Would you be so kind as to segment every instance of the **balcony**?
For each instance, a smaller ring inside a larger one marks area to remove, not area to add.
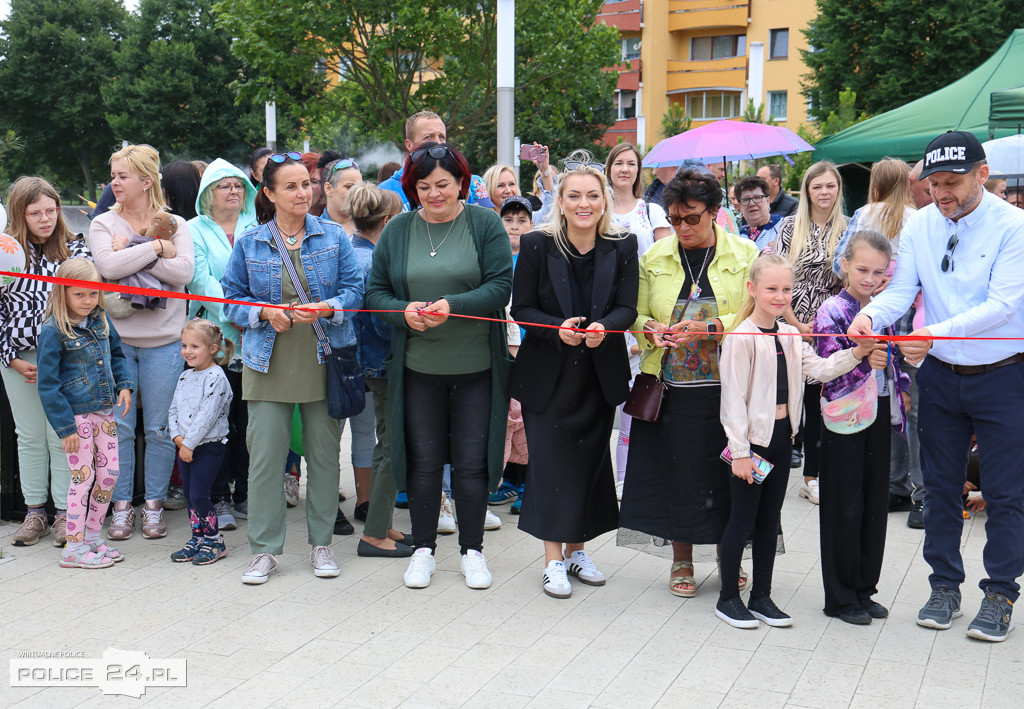
[[[746,56],[733,57],[735,58],[705,61],[693,61],[671,60],[667,61],[667,82],[666,91],[671,94],[707,88],[734,88],[741,91],[745,86],[746,78]]]
[[[621,31],[641,31],[641,0],[619,0],[611,2],[605,2],[597,16],[598,21],[617,28]]]
[[[749,10],[749,0],[669,0],[669,31],[684,31],[700,29],[715,29],[720,28],[741,30],[745,32],[748,24]]]
[[[617,87],[619,89],[633,90],[634,91],[638,89],[642,73],[641,61],[639,58],[622,63],[621,67]]]

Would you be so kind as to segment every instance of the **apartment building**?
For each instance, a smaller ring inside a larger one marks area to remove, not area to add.
[[[801,75],[807,72],[798,50],[808,48],[802,31],[818,12],[814,0],[613,0],[605,3],[597,19],[619,29],[623,64],[617,87],[617,122],[605,133],[604,142],[610,146],[621,140],[652,146],[662,139],[660,122],[672,103],[681,105],[696,127],[715,120],[741,117],[751,98],[779,123],[795,131],[806,119],[806,101],[800,92]]]

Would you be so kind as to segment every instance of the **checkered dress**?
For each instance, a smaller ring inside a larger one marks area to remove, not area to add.
[[[53,283],[18,278],[0,292],[0,364],[8,368],[19,351],[35,350],[40,329],[49,296],[53,288]],[[29,263],[25,273],[38,275],[55,276],[60,263],[49,261],[42,253],[41,247],[30,245]],[[82,234],[69,242],[70,258],[91,258],[91,253]]]

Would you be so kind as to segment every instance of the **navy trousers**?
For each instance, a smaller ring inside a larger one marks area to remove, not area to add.
[[[1020,588],[1016,580],[1024,571],[1024,464],[1021,442],[1021,420],[1024,409],[1024,361],[977,375],[958,375],[932,357],[928,357],[918,372],[917,380],[920,399],[918,424],[924,485],[928,492],[924,502],[925,543],[923,556],[933,570],[929,578],[932,588],[942,586],[956,589],[966,579],[960,549],[963,525],[962,498],[972,433],[977,436],[980,455],[980,469],[988,515],[983,558],[987,576],[979,585],[1017,601]]]

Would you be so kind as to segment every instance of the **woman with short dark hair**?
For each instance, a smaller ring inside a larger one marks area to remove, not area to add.
[[[655,547],[671,542],[673,561],[670,574],[670,592],[679,597],[696,595],[692,545],[718,545],[730,515],[729,471],[719,458],[727,440],[719,418],[721,379],[719,372],[719,341],[738,324],[737,313],[746,293],[746,279],[759,251],[752,242],[726,231],[714,221],[724,195],[716,179],[705,171],[684,169],[664,187],[663,201],[676,238],[659,240],[641,257],[637,320],[632,329],[646,332],[639,340],[642,349],[641,372],[662,377],[665,387],[659,421],[632,420],[627,476],[622,495],[620,543],[648,548],[653,535]]]
[[[458,506],[462,571],[470,588],[489,588],[492,579],[482,552],[483,529],[489,489],[495,490],[502,472],[508,401],[507,381],[511,366],[504,323],[449,316],[462,314],[501,320],[511,293],[512,263],[510,244],[501,220],[492,210],[464,204],[472,176],[462,153],[446,143],[427,142],[410,152],[400,183],[414,210],[389,220],[375,249],[366,299],[366,309],[383,311],[381,317],[395,326],[388,365],[392,468],[399,489],[407,489],[415,550],[404,578],[408,588],[426,588],[433,573],[443,466],[451,462],[453,497]]]

